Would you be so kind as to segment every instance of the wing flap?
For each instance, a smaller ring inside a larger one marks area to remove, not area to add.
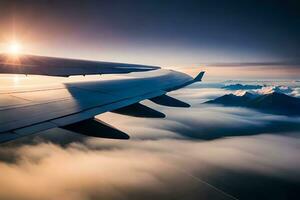
[[[151,101],[157,104],[165,106],[174,107],[190,107],[190,105],[184,102],[169,96],[164,94],[165,95],[163,95],[149,99]]]
[[[111,111],[112,112],[119,114],[131,116],[137,117],[150,118],[164,118],[165,116],[166,115],[162,113],[146,106],[142,104],[138,103],[137,103],[124,107]]]
[[[102,121],[95,118],[90,118],[92,119],[89,119],[72,124],[65,126],[59,128],[61,128],[74,132],[85,135],[90,136],[103,138],[118,139],[129,139],[129,135]]]

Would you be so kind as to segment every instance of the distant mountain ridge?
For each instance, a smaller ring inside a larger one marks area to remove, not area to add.
[[[264,86],[258,85],[251,85],[235,84],[230,84],[232,85],[227,85],[223,87],[222,88],[222,89],[231,90],[251,90],[260,89]]]
[[[259,110],[265,112],[284,115],[300,115],[300,99],[298,98],[289,96],[282,93],[274,92],[269,94],[261,95],[257,95],[246,92],[243,96],[239,96],[232,94],[228,94],[215,99],[216,100],[211,100],[204,103],[213,104],[220,104],[226,106],[234,106],[251,108]]]

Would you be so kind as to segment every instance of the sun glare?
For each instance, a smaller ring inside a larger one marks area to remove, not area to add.
[[[8,48],[8,52],[12,54],[19,54],[21,52],[22,48],[21,44],[17,42],[13,42],[9,44]]]

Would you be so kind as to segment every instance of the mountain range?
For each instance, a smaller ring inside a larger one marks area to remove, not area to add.
[[[284,115],[300,115],[300,99],[298,98],[289,96],[282,93],[275,92],[268,94],[261,95],[253,94],[247,91],[243,96],[239,96],[232,94],[228,94],[206,102],[204,103],[213,104],[220,104],[226,106],[234,106],[251,108],[259,110],[264,112],[277,114]]]
[[[264,86],[258,85],[251,85],[235,84],[230,84],[232,85],[227,85],[223,87],[222,88],[222,89],[231,90],[249,90],[260,89]]]

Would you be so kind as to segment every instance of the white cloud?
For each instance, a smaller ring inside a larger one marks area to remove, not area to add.
[[[300,179],[299,129],[294,124],[300,124],[300,119],[260,113],[249,109],[210,106],[201,104],[203,100],[225,93],[221,89],[204,88],[200,89],[189,88],[172,93],[178,98],[193,103],[193,107],[187,109],[181,108],[165,108],[146,101],[146,104],[167,114],[167,119],[143,119],[124,116],[108,113],[100,116],[101,119],[117,127],[130,135],[132,139],[124,141],[81,137],[83,142],[71,142],[63,146],[49,142],[54,140],[45,137],[34,145],[17,145],[11,144],[0,148],[0,199],[37,200],[52,200],[57,199],[72,200],[113,199],[202,199],[230,199],[207,184],[207,182],[232,195],[240,194],[240,187],[251,188],[253,192],[246,191],[248,197],[255,197],[255,192],[272,188],[277,184],[275,180],[271,185],[265,184],[264,188],[254,185],[247,181],[251,178],[263,181],[263,177],[275,177],[277,181],[281,180],[285,183],[294,183]],[[47,132],[52,137],[62,137],[70,134],[57,129]],[[280,190],[274,190],[271,195],[276,196]],[[236,180],[239,184],[234,184],[232,180]],[[277,183],[283,189],[282,182]],[[292,135],[287,131],[295,131]],[[239,174],[235,176],[227,172]],[[199,140],[208,138],[213,140]]]

